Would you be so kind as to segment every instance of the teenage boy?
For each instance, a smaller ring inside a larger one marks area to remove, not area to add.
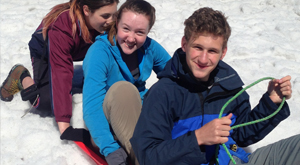
[[[144,101],[142,111],[131,140],[132,146],[140,164],[162,165],[173,164],[232,164],[229,156],[221,145],[215,158],[216,147],[223,143],[229,148],[231,154],[237,163],[261,164],[300,164],[300,136],[295,136],[262,148],[251,154],[245,152],[242,148],[260,141],[277,126],[280,122],[288,117],[290,112],[286,102],[282,108],[273,118],[259,123],[231,130],[232,126],[266,117],[275,111],[285,95],[286,99],[291,98],[291,77],[288,76],[270,81],[267,91],[262,97],[257,106],[251,110],[248,93],[244,92],[226,107],[222,118],[218,118],[221,109],[224,104],[242,89],[243,83],[235,70],[222,61],[227,51],[227,43],[231,30],[225,17],[221,12],[208,8],[201,8],[193,13],[185,22],[184,36],[181,42],[181,48],[177,50],[162,72],[158,75],[159,81],[151,87]]]

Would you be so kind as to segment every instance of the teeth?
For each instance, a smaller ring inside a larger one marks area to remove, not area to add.
[[[128,44],[128,43],[126,44],[130,47],[134,46],[134,44]]]
[[[131,43],[125,42],[129,48],[130,47],[131,47],[135,45],[135,43]]]

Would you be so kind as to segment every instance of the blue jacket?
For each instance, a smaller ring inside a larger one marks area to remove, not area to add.
[[[136,81],[133,77],[126,64],[122,59],[118,46],[112,46],[108,40],[107,35],[97,36],[95,42],[89,49],[83,62],[84,79],[83,94],[83,115],[85,123],[91,134],[95,142],[100,149],[100,153],[106,156],[120,147],[113,137],[108,123],[103,111],[103,102],[107,91],[115,82],[122,81],[128,81],[135,85],[138,89],[142,100],[144,95],[147,91],[145,84],[153,69],[157,73],[162,70],[167,62],[171,57],[162,46],[148,36],[143,46],[138,51],[138,55],[140,76]]]
[[[215,163],[215,155],[216,145],[206,146],[198,146],[195,134],[195,130],[200,128],[207,123],[218,117],[223,105],[239,91],[242,89],[243,83],[237,73],[228,65],[221,60],[215,70],[211,73],[210,78],[211,83],[198,82],[191,75],[186,63],[185,54],[181,49],[178,49],[163,71],[158,74],[160,80],[150,88],[145,97],[141,114],[135,129],[134,135],[130,141],[140,164],[154,164],[158,165],[177,164],[202,164]],[[232,125],[240,124],[262,118],[268,116],[279,107],[271,101],[268,94],[264,94],[256,107],[251,111],[248,94],[244,92],[231,103],[230,103],[224,111],[223,116],[233,113],[232,121]],[[229,140],[226,144],[229,149],[234,143],[241,147],[245,147],[257,142],[262,139],[270,132],[283,120],[289,116],[289,108],[285,102],[283,109],[275,116],[269,120],[252,125],[232,130]],[[219,152],[218,157],[220,165],[229,163],[230,159],[221,145]],[[238,148],[236,152],[230,150],[230,153],[247,162],[249,153],[246,153],[242,148]]]

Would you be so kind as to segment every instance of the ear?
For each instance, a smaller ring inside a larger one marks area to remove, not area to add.
[[[226,47],[222,50],[222,54],[220,60],[222,60],[225,56],[227,52],[227,47]]]
[[[186,36],[183,36],[181,42],[181,47],[184,52],[186,52],[187,41],[185,37]]]
[[[83,12],[85,16],[89,16],[90,12],[89,7],[87,5],[83,5]]]

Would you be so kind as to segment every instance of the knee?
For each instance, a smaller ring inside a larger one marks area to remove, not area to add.
[[[138,90],[132,83],[125,81],[119,81],[115,83],[110,87],[108,93],[112,93],[114,96],[115,97],[124,97],[124,99],[129,98],[136,98],[140,99],[139,91]]]
[[[141,98],[139,92],[135,86],[131,83],[126,81],[119,81],[112,85],[107,92],[104,100],[103,107],[104,112],[107,113],[106,111],[113,111],[120,112],[120,110],[123,110],[124,112],[129,109],[133,111],[135,109],[139,109],[139,111],[140,111],[142,103]]]
[[[119,91],[124,90],[136,90],[138,92],[137,88],[131,83],[127,81],[119,81],[115,83],[110,87],[110,89],[121,90]]]

